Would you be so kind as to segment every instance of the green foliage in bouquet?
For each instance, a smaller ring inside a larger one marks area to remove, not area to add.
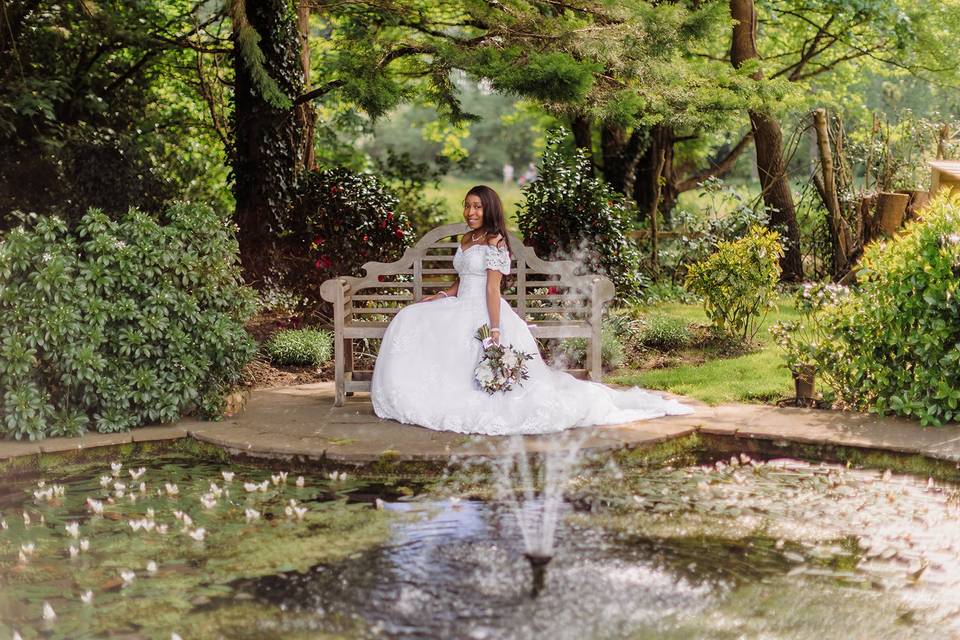
[[[237,260],[236,228],[205,205],[183,203],[170,206],[159,220],[134,209],[115,221],[97,209],[89,209],[72,230],[61,217],[31,216],[0,240],[0,371],[0,433],[20,439],[78,435],[89,429],[104,432],[120,431],[150,423],[175,421],[186,411],[195,409],[212,416],[220,415],[225,391],[239,379],[242,368],[256,350],[243,325],[255,306],[253,293],[243,285]]]

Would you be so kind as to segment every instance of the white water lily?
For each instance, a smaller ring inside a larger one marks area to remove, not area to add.
[[[329,479],[334,482],[342,482],[346,480],[347,476],[346,472],[340,472],[334,471],[327,475]]]
[[[102,515],[103,511],[103,503],[100,501],[91,498],[87,498],[86,503],[89,508],[94,514],[98,515]]]
[[[123,492],[126,490],[127,486],[126,484],[118,481],[113,483],[113,487],[115,491]]]
[[[189,532],[190,537],[197,541],[203,541],[205,537],[205,528],[198,528]]]
[[[166,492],[169,496],[178,495],[179,493],[179,489],[177,485],[169,483],[165,483],[164,487]]]
[[[52,487],[52,489],[54,496],[62,497],[65,493],[65,488],[63,485],[55,484]]]
[[[297,520],[303,520],[304,517],[308,509],[305,507],[293,507],[293,510],[296,516]]]
[[[260,512],[254,509],[246,508],[245,511],[245,517],[247,522],[250,522],[258,520],[260,516]]]
[[[99,479],[101,487],[105,487],[109,485],[110,484],[112,480],[111,476],[106,475],[102,475]]]
[[[127,470],[133,480],[138,480],[142,476],[143,476],[146,471],[146,467],[140,467],[135,470]]]
[[[245,491],[250,492],[254,492],[258,490],[259,486],[259,485],[255,483],[245,482],[243,486],[244,486]]]
[[[137,496],[136,495],[131,493],[127,495],[128,499],[131,504],[135,504],[137,500]]]
[[[201,496],[200,501],[203,507],[207,509],[210,509],[216,506],[217,502],[216,498],[211,494],[205,494]]]
[[[29,514],[25,511],[22,514],[22,515],[24,522],[25,527],[30,525],[31,521]]]
[[[128,520],[128,524],[134,532],[138,531],[142,526],[142,520]]]
[[[35,500],[46,500],[48,501],[52,499],[53,495],[52,489],[41,489],[39,490],[34,490],[33,493]]]
[[[79,547],[81,551],[85,552],[89,550],[89,548],[90,544],[89,539],[84,538],[86,539],[80,539],[79,543]]]
[[[79,549],[76,547],[72,545],[71,544],[68,548],[69,553],[71,558],[76,558],[79,554]]]
[[[293,516],[294,512],[292,507],[290,506],[285,506],[284,511],[285,515],[289,518]]]
[[[221,474],[224,479],[225,482],[230,483],[232,482],[235,475],[235,472],[227,471],[222,471]]]
[[[56,619],[57,615],[54,610],[52,606],[46,601],[44,601],[42,607],[42,615],[43,619],[48,621]]]
[[[156,532],[161,535],[165,535],[168,531],[168,525],[166,524],[157,524],[156,527]]]
[[[178,520],[182,520],[183,517],[185,513],[179,510],[174,510],[173,513],[174,517]]]
[[[88,591],[83,592],[80,596],[81,601],[85,604],[91,604],[93,599],[93,592],[90,590],[86,590]]]
[[[223,494],[224,490],[219,487],[215,482],[211,482],[209,490],[211,494],[215,497],[219,498]]]
[[[79,523],[72,521],[64,527],[67,532],[70,536],[74,538],[78,538],[79,532]]]
[[[383,500],[379,498],[375,499],[375,508],[378,510],[384,510],[385,504]]]
[[[111,462],[111,470],[114,476],[120,475],[119,474],[123,465],[119,462]]]
[[[158,571],[158,567],[156,562],[152,560],[149,560],[146,566],[146,570],[150,573],[152,574],[157,572]]]
[[[4,530],[8,530],[8,525],[5,519],[0,519],[0,529]]]
[[[140,493],[145,494],[146,492],[146,486],[145,482],[140,482],[139,487],[139,489]]]
[[[34,554],[35,550],[35,544],[31,542],[29,543],[25,543],[21,544],[20,549],[23,553],[29,556]]]
[[[187,514],[183,514],[182,519],[182,521],[185,527],[188,527],[192,526],[193,522],[191,517]]]
[[[303,488],[305,484],[305,480],[303,476],[298,476],[295,483],[297,487]]]
[[[135,572],[127,569],[123,569],[120,571],[120,575],[124,583],[128,584],[132,583],[136,576]]]

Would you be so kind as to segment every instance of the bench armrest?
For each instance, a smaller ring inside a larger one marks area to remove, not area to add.
[[[352,297],[352,293],[350,285],[342,278],[332,278],[323,282],[320,289],[321,297],[327,301],[335,304],[339,302],[348,302]]]

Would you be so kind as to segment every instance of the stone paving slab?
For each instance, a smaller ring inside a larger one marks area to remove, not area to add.
[[[456,456],[492,455],[510,447],[510,438],[444,432],[379,419],[374,413],[368,393],[349,395],[343,407],[333,407],[333,383],[313,383],[291,387],[252,391],[243,413],[215,422],[186,419],[172,425],[147,427],[121,434],[91,434],[76,438],[52,438],[36,442],[0,441],[0,459],[47,452],[59,452],[110,445],[191,437],[253,456],[283,458],[292,456],[349,463],[363,463],[382,459],[444,461]],[[523,437],[528,450],[543,452],[570,447],[571,439],[582,440],[583,449],[601,450],[652,445],[696,432],[734,437],[821,444],[832,444],[918,454],[960,462],[960,424],[928,429],[908,420],[855,413],[741,404],[710,406],[692,399],[673,396],[694,407],[696,413],[617,425],[590,427],[554,434]]]

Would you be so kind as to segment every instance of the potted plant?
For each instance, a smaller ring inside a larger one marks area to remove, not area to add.
[[[783,321],[775,323],[770,330],[778,344],[784,351],[787,366],[794,379],[797,405],[810,406],[816,402],[815,384],[816,364],[820,359],[824,343],[824,334],[821,322],[821,313],[827,306],[835,304],[848,289],[840,285],[819,283],[807,283],[798,291],[795,302],[796,308],[801,316],[801,321]]]

